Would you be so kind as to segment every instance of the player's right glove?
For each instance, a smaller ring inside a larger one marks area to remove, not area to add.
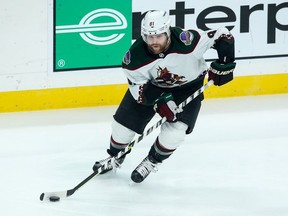
[[[226,63],[222,64],[217,61],[213,61],[215,62],[212,62],[208,71],[208,80],[212,80],[214,81],[214,85],[219,86],[223,85],[233,80],[233,72],[235,68],[236,64],[237,63],[232,62],[230,63]]]
[[[182,112],[182,109],[177,107],[176,103],[174,101],[173,97],[171,93],[166,93],[162,95],[155,101],[154,106],[154,110],[162,117],[166,117],[166,118],[168,122],[173,122],[177,120],[177,113]]]

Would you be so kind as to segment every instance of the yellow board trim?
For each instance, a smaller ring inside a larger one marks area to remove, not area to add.
[[[288,73],[282,73],[284,74],[259,75],[251,76],[235,77],[233,81],[224,85],[219,87],[217,86],[213,86],[205,91],[205,98],[220,98],[224,97],[247,96],[265,95],[270,94],[279,94],[288,93]]]
[[[122,84],[118,85],[90,86],[81,87],[47,89],[4,92],[0,92],[0,112],[13,112],[22,111],[45,110],[50,109],[73,108],[97,106],[112,105],[118,105],[127,89],[127,84]],[[217,98],[241,96],[247,96],[271,94],[275,94],[288,93],[288,73],[283,74],[263,75],[235,77],[233,81],[220,87],[216,86],[211,87],[205,91],[205,98]]]

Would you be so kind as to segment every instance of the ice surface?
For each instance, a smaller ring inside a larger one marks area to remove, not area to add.
[[[92,173],[92,166],[96,160],[105,158],[110,136],[110,125],[116,106],[89,108],[0,114],[0,164],[1,178],[0,191],[1,215],[10,216],[79,216],[99,215],[104,216],[176,216],[288,216],[288,94],[278,95],[205,100],[194,131],[168,160],[161,164],[157,173],[153,173],[141,184],[129,185],[131,172],[146,155],[158,132],[158,129],[136,145],[118,172],[95,177],[71,196],[56,203],[39,201],[39,197],[42,192],[51,192],[71,189]]]

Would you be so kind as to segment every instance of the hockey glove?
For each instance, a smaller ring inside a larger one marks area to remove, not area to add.
[[[176,121],[177,117],[177,113],[182,112],[182,109],[179,109],[175,103],[173,97],[171,93],[165,93],[156,100],[154,104],[154,110],[162,117],[166,117],[167,121],[170,122]]]
[[[213,61],[215,62],[212,62],[208,71],[208,81],[211,80],[212,80],[214,81],[214,85],[219,86],[223,85],[233,80],[233,72],[235,68],[236,64],[237,63],[230,62],[232,63],[228,63],[222,64],[217,61]]]

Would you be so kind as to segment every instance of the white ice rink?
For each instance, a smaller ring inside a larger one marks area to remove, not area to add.
[[[71,196],[56,203],[39,201],[39,197],[42,192],[51,192],[71,189],[92,173],[92,167],[95,161],[107,157],[106,150],[109,144],[111,119],[116,107],[104,107],[0,114],[0,212],[2,216],[145,216],[288,216],[288,94],[278,95],[205,100],[194,131],[169,159],[160,166],[158,173],[152,173],[142,184],[129,185],[131,172],[146,155],[158,132],[157,130],[135,146],[123,165],[117,172],[95,177]]]

